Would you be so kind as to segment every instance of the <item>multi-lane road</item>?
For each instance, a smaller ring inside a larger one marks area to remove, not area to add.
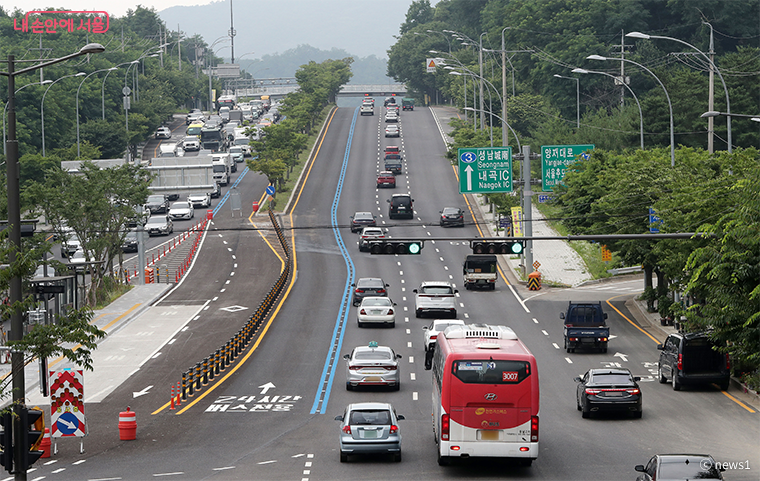
[[[168,341],[160,357],[145,364],[130,380],[89,411],[91,432],[84,455],[63,443],[55,464],[40,463],[29,479],[197,479],[242,480],[464,479],[631,480],[637,476],[633,468],[657,453],[709,453],[722,462],[749,462],[749,469],[726,471],[727,479],[748,481],[760,478],[760,417],[713,387],[675,391],[653,379],[657,360],[656,337],[637,326],[623,303],[631,294],[585,289],[544,289],[536,297],[509,279],[500,279],[495,291],[459,291],[459,318],[510,326],[537,357],[541,387],[540,454],[531,468],[495,461],[473,460],[439,468],[432,431],[430,372],[425,370],[421,327],[430,321],[415,318],[413,289],[423,280],[447,280],[461,286],[461,262],[469,252],[467,243],[433,240],[437,237],[477,237],[470,206],[457,191],[455,172],[444,157],[443,124],[427,107],[401,113],[401,139],[385,139],[382,108],[378,102],[374,116],[359,116],[357,107],[338,108],[328,119],[325,135],[288,211],[280,217],[295,250],[296,272],[283,304],[262,336],[226,375],[174,411],[163,408],[168,396],[156,393],[133,399],[132,394],[147,385],[168,386],[188,367],[223,343],[240,328],[280,272],[281,261],[265,240],[274,239],[265,219],[217,215],[188,279],[160,305],[203,305],[184,330]],[[332,419],[349,403],[369,400],[390,401],[406,419],[399,425],[403,438],[403,463],[384,457],[353,458],[350,463],[339,463],[337,422]],[[642,379],[643,419],[612,415],[583,420],[575,408],[575,378],[591,367],[626,366]],[[558,315],[569,300],[605,300],[613,339],[607,353],[566,353],[562,347],[562,327]],[[372,340],[402,353],[401,390],[346,390],[343,354]],[[380,276],[389,284],[389,295],[397,304],[396,328],[358,328],[349,285],[359,277]],[[418,256],[375,256],[359,252],[356,237],[347,226],[354,211],[373,211],[392,237],[425,239],[425,247]],[[400,145],[405,162],[396,189],[376,190],[374,177],[381,168],[383,148],[388,145]],[[120,443],[116,437],[117,413],[129,403],[138,414],[138,441]],[[410,192],[415,200],[413,220],[388,220],[386,199],[396,192]],[[467,213],[467,227],[451,230],[438,227],[438,212],[445,206],[461,206]],[[244,207],[260,197],[265,179],[249,172],[240,184]]]

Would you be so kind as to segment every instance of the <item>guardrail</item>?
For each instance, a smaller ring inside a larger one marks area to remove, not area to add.
[[[271,210],[269,210],[269,216],[273,225],[279,241],[285,252],[285,267],[271,288],[254,313],[236,334],[231,337],[225,344],[211,354],[181,374],[181,380],[178,384],[179,389],[175,391],[172,384],[171,409],[174,409],[175,403],[179,404],[191,397],[219,375],[228,367],[233,364],[236,358],[244,352],[268,317],[275,303],[282,293],[288,279],[292,273],[292,265],[289,247],[281,227]]]

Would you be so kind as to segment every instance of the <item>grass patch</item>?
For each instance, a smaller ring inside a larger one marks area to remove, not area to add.
[[[601,252],[601,244],[587,241],[570,241],[569,244],[572,249],[576,251],[583,260],[589,273],[593,279],[599,279],[611,277],[613,275],[605,271],[614,267],[619,267],[621,263],[619,259],[613,251],[612,256],[612,260],[607,262],[602,261]],[[558,207],[546,204],[537,204],[537,208],[548,220],[549,225],[561,236],[565,236],[569,235],[569,231],[564,225],[561,220],[561,211]]]
[[[96,310],[104,308],[134,287],[131,285],[117,282],[113,277],[107,277],[104,279],[103,286],[98,291],[96,295],[96,304],[92,310]]]
[[[275,206],[281,209],[285,207],[292,193],[304,167],[308,161],[311,152],[318,139],[323,124],[327,116],[335,105],[331,104],[324,108],[315,124],[320,128],[315,128],[308,138],[307,143],[307,147],[301,153],[293,169],[289,174],[289,177],[281,185],[280,189],[275,196]]]

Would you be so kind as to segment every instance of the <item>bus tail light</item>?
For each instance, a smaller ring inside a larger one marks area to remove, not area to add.
[[[677,368],[679,371],[683,370],[683,355],[681,354],[679,354],[677,360]]]
[[[447,414],[443,414],[441,420],[441,440],[448,441],[450,437],[450,416]]]
[[[539,438],[538,432],[539,428],[539,420],[538,416],[531,416],[531,442],[538,442]]]

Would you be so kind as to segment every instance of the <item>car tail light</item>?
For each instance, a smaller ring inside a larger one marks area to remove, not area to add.
[[[600,389],[596,389],[586,388],[585,391],[586,394],[591,395],[597,395],[603,391]]]
[[[538,442],[539,438],[539,420],[538,416],[531,416],[531,442]]]
[[[390,315],[394,314],[394,313],[393,309],[389,309],[387,314]]]
[[[448,441],[450,436],[450,416],[447,414],[443,414],[441,420],[441,440]]]
[[[396,425],[391,425],[390,428],[390,434],[397,434],[398,432],[398,426]]]
[[[599,337],[599,341],[606,342],[608,341],[608,338],[604,337],[600,338]]]
[[[726,370],[730,370],[731,366],[730,363],[730,359],[728,354],[726,354]]]
[[[365,309],[361,309],[360,314],[365,315],[366,315]]]
[[[397,366],[384,366],[386,370],[390,371],[394,371],[397,370]]]
[[[348,366],[349,370],[357,370],[361,368],[361,366],[351,365]]]
[[[570,337],[569,340],[574,342],[578,340],[578,338]]]
[[[678,355],[677,364],[677,368],[679,371],[683,369],[683,355],[681,354]]]
[[[355,290],[356,293],[364,293],[365,291],[363,289],[357,288]]]
[[[352,434],[352,433],[350,425],[345,425],[342,429],[343,433],[348,434]]]
[[[635,395],[640,394],[640,390],[637,388],[628,388],[630,389],[626,389],[626,391],[628,394]]]
[[[437,335],[431,335],[430,338],[430,340],[435,340],[437,339]]]

